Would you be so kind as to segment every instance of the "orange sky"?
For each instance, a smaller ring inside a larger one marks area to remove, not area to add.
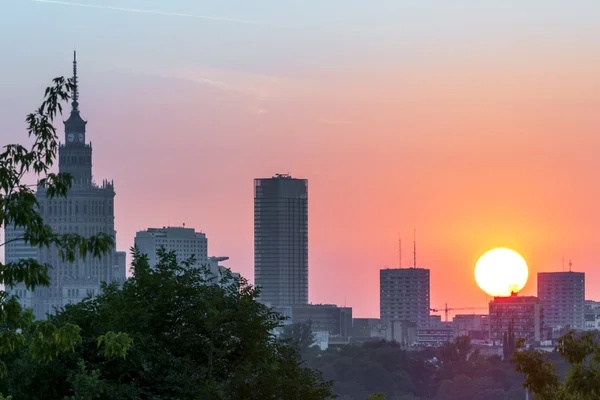
[[[537,271],[560,271],[562,257],[572,261],[576,270],[586,272],[587,297],[600,299],[600,278],[597,229],[600,224],[599,158],[600,54],[593,34],[599,12],[554,9],[553,22],[544,23],[540,17],[527,26],[529,15],[501,15],[491,34],[482,13],[464,25],[432,27],[425,36],[418,26],[400,24],[407,14],[396,11],[401,32],[344,30],[331,22],[310,30],[214,25],[169,20],[172,30],[156,30],[157,20],[130,14],[91,14],[92,10],[70,10],[71,16],[22,4],[11,19],[27,21],[19,29],[47,29],[57,33],[49,39],[20,35],[7,51],[0,83],[6,90],[0,97],[0,132],[8,132],[8,141],[24,140],[23,117],[37,105],[42,91],[52,77],[70,73],[72,30],[63,28],[73,15],[80,25],[91,26],[77,43],[80,58],[82,115],[88,120],[88,137],[93,142],[95,179],[113,178],[116,186],[116,224],[120,249],[131,247],[136,231],[152,226],[185,224],[207,232],[210,254],[231,256],[228,266],[253,280],[253,178],[282,173],[309,179],[310,301],[352,305],[355,316],[379,316],[379,268],[398,265],[398,234],[404,242],[403,266],[411,259],[413,227],[417,229],[418,265],[432,269],[432,307],[485,305],[485,294],[477,288],[472,273],[477,258],[489,248],[510,247],[524,256],[530,265],[530,279],[522,293],[535,294]],[[21,51],[38,45],[39,51]],[[103,30],[111,20],[111,32]]]

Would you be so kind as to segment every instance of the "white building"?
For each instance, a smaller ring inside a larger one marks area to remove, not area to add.
[[[179,262],[184,261],[193,256],[196,260],[194,266],[198,267],[203,266],[208,268],[217,281],[224,277],[228,270],[235,282],[239,281],[240,275],[232,272],[229,268],[220,264],[220,263],[229,259],[228,257],[207,257],[207,239],[205,234],[201,232],[196,232],[193,228],[179,227],[165,227],[161,228],[150,228],[144,231],[137,232],[135,239],[135,244],[141,253],[148,256],[150,266],[153,267],[158,263],[157,252],[162,246],[167,251],[174,251]]]
[[[144,231],[137,232],[134,243],[142,254],[147,254],[150,266],[153,267],[158,263],[157,252],[162,246],[167,251],[174,251],[179,261],[183,261],[188,259],[193,255],[196,259],[196,266],[204,265],[208,263],[207,250],[207,239],[205,233],[197,232],[192,228],[178,227],[164,227],[162,228],[150,228]]]

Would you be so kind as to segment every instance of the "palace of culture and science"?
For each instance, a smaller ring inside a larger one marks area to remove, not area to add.
[[[114,200],[115,194],[113,182],[105,180],[100,186],[94,182],[92,171],[92,143],[87,141],[86,132],[87,121],[83,120],[79,112],[77,77],[77,61],[74,53],[73,74],[75,88],[70,116],[65,122],[65,142],[59,146],[59,173],[69,173],[72,177],[72,186],[65,198],[56,197],[51,199],[47,199],[45,188],[39,187],[36,194],[44,221],[59,233],[76,233],[87,238],[101,232],[116,237],[114,226]],[[33,309],[36,319],[45,319],[47,313],[51,313],[69,303],[75,303],[90,295],[99,294],[102,282],[124,282],[126,278],[126,267],[125,252],[119,252],[114,248],[100,258],[89,255],[85,259],[78,259],[73,263],[61,260],[56,248],[32,248],[21,240],[16,240],[23,232],[19,229],[6,227],[6,237],[5,262],[17,261],[22,258],[37,258],[40,262],[53,266],[49,271],[51,285],[30,291],[26,290],[24,285],[20,284],[9,290],[11,294],[17,295],[24,307]]]

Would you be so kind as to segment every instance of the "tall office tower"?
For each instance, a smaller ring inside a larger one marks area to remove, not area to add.
[[[72,177],[72,186],[65,198],[47,198],[47,189],[39,185],[36,195],[40,206],[39,210],[45,222],[59,233],[75,233],[88,237],[102,232],[116,238],[116,232],[114,228],[114,201],[115,193],[113,183],[105,180],[98,186],[92,179],[92,148],[91,143],[86,142],[86,123],[80,115],[78,98],[77,61],[74,53],[73,68],[73,76],[75,87],[70,117],[65,121],[65,144],[61,144],[58,151],[59,173],[69,173]],[[32,307],[36,318],[44,319],[47,313],[51,313],[67,304],[80,301],[89,294],[94,295],[100,292],[102,282],[123,282],[126,278],[125,253],[119,252],[114,248],[99,258],[89,255],[84,259],[80,258],[71,263],[62,260],[56,247],[35,249],[37,259],[42,263],[51,265],[49,287],[36,288],[35,293],[26,293],[24,286],[20,284],[11,290],[11,294],[18,294],[23,304]],[[26,257],[25,250],[16,250],[18,246],[27,247],[23,242],[16,241],[5,251],[14,251],[12,257]],[[7,236],[16,233],[13,226],[6,228]],[[33,255],[33,250],[27,255]]]
[[[157,250],[162,247],[167,251],[174,251],[177,256],[179,261],[184,261],[188,259],[193,255],[196,260],[196,265],[207,264],[207,239],[205,233],[197,232],[192,228],[178,227],[164,227],[162,228],[150,228],[144,231],[137,232],[134,242],[141,253],[148,255],[149,265],[153,268],[157,263]]]
[[[568,328],[576,330],[585,330],[585,273],[581,272],[570,272],[542,272],[538,273],[538,296],[543,306],[545,323],[547,327],[554,329]]]
[[[392,321],[399,321],[414,322],[420,327],[427,327],[429,324],[430,308],[430,270],[422,268],[396,268],[392,269],[380,269],[380,318],[384,326]]]
[[[260,301],[271,306],[288,306],[308,303],[308,212],[307,179],[295,179],[288,175],[278,175],[271,178],[255,179],[254,201],[255,285],[261,288]]]

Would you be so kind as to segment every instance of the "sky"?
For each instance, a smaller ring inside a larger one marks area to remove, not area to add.
[[[231,257],[228,266],[253,281],[253,179],[284,172],[309,181],[309,300],[351,306],[355,317],[379,316],[379,269],[399,267],[398,240],[402,239],[402,268],[411,265],[414,228],[417,240],[417,266],[431,269],[431,307],[486,307],[487,296],[476,285],[473,273],[478,256],[495,247],[510,247],[526,258],[531,274],[522,294],[536,294],[536,272],[563,270],[562,258],[573,263],[573,270],[586,272],[586,297],[600,300],[599,242],[600,205],[600,122],[597,111],[600,107],[600,1],[517,1],[285,0],[93,0],[61,1],[3,0],[0,4],[0,143],[26,142],[24,116],[39,105],[44,90],[55,76],[70,75],[73,48],[79,53],[80,109],[88,123],[87,138],[93,143],[95,180],[114,179],[118,249],[130,249],[136,230],[182,224],[207,233],[210,255]]]

